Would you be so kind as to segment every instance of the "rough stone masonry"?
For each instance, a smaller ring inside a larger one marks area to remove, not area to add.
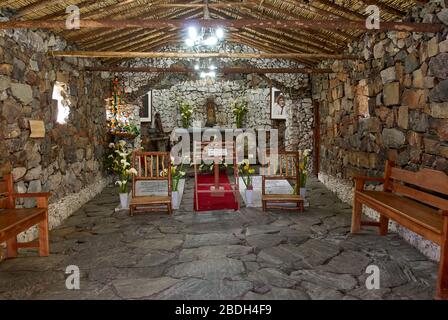
[[[320,102],[321,118],[321,178],[331,190],[335,191],[344,201],[351,202],[352,195],[350,178],[357,175],[383,176],[386,159],[394,160],[398,166],[411,170],[427,167],[448,172],[448,29],[444,28],[441,32],[434,34],[424,33],[394,32],[366,34],[362,41],[352,43],[348,50],[349,53],[361,55],[365,60],[329,63],[322,64],[333,68],[334,74],[327,76],[313,76],[313,98]],[[416,6],[406,19],[418,22],[441,22],[448,25],[446,1],[433,1],[424,6]],[[427,241],[398,227],[402,235],[433,259],[438,259],[438,247]]]

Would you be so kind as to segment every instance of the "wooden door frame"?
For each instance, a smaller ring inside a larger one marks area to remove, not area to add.
[[[320,142],[321,138],[320,129],[320,105],[318,101],[313,101],[314,115],[314,136],[313,134],[314,140],[313,147],[314,159],[313,172],[317,177],[320,171]]]

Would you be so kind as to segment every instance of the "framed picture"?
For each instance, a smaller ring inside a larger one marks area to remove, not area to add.
[[[141,122],[152,122],[152,91],[150,91],[145,95],[144,94],[143,99],[142,108],[140,114],[140,118]]]
[[[271,88],[271,119],[276,120],[286,120],[287,117],[286,100],[281,90],[275,88]]]

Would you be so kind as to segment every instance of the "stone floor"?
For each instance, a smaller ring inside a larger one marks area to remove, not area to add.
[[[181,208],[174,216],[146,214],[129,217],[126,212],[114,212],[118,200],[115,189],[109,188],[74,214],[59,228],[51,232],[51,256],[47,258],[23,257],[0,263],[0,299],[266,299],[433,299],[438,264],[428,260],[415,249],[393,234],[386,237],[376,236],[372,230],[356,236],[349,235],[350,207],[341,202],[320,183],[313,181],[310,187],[310,207],[303,213],[274,212],[266,214],[255,208],[244,208],[239,212],[219,212],[195,214],[192,210],[193,203],[192,180],[189,179]],[[65,286],[65,270],[68,265],[77,265],[81,271],[81,290],[67,290]],[[373,264],[380,268],[381,289],[368,291],[365,286],[366,267]]]

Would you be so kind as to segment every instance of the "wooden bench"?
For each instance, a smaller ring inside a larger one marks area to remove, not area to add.
[[[379,232],[382,236],[387,234],[390,219],[427,239],[439,244],[441,248],[436,299],[448,299],[448,243],[447,239],[448,231],[448,177],[444,172],[427,169],[423,169],[418,172],[412,172],[395,167],[393,162],[387,161],[384,178],[355,177],[354,199],[351,232],[356,233],[360,231],[361,226],[374,226],[379,227]],[[362,205],[368,206],[380,214],[379,222],[361,221]],[[384,184],[384,191],[365,191],[365,182],[379,182]]]
[[[17,257],[18,249],[23,248],[38,248],[40,256],[49,256],[48,215],[48,198],[52,195],[49,193],[34,193],[18,194],[14,193],[12,175],[5,175],[0,180],[0,243],[6,242],[7,246],[6,258],[12,258]],[[38,226],[39,237],[37,241],[22,243],[17,243],[17,235],[25,231],[34,226]],[[37,208],[15,208],[15,200],[18,198],[35,198],[37,202]]]
[[[266,194],[266,182],[272,180],[290,180],[298,186],[300,185],[299,156],[299,152],[280,152],[278,155],[278,164],[269,163],[267,167],[261,168],[262,180],[262,203],[263,211],[270,209],[296,210],[300,211],[304,211],[304,200],[299,194]],[[287,206],[284,204],[292,204],[295,206]]]

